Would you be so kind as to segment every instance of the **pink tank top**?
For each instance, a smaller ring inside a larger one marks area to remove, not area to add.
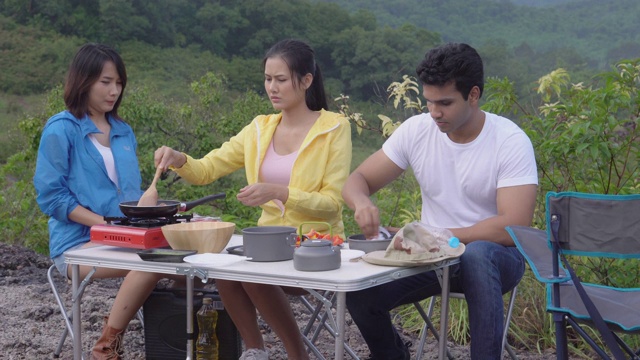
[[[286,155],[278,155],[275,151],[272,139],[262,163],[259,176],[260,182],[276,184],[288,186],[289,184],[293,164],[297,157],[298,151],[296,151]]]

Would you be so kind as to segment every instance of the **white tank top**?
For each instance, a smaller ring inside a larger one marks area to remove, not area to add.
[[[93,134],[90,134],[89,137],[94,145],[101,155],[104,161],[107,171],[109,177],[118,187],[118,182],[114,159],[111,149],[100,144]]]

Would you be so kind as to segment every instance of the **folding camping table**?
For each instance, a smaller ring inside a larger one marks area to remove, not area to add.
[[[185,275],[187,279],[187,334],[193,334],[193,320],[191,316],[193,309],[193,280],[196,276],[204,281],[208,279],[221,279],[304,288],[308,289],[332,291],[336,293],[336,318],[335,359],[344,359],[344,336],[346,305],[346,293],[364,289],[427,271],[437,270],[442,272],[442,307],[440,323],[440,339],[447,339],[447,327],[449,283],[449,267],[459,262],[457,258],[443,261],[432,265],[417,267],[394,267],[373,265],[361,260],[356,262],[343,261],[340,268],[335,270],[315,272],[298,271],[294,269],[292,260],[276,262],[261,262],[243,261],[219,267],[185,263],[172,263],[143,261],[136,253],[136,249],[107,246],[98,246],[65,252],[65,261],[72,266],[72,285],[74,299],[80,283],[79,272],[79,265],[133,270],[169,274]],[[82,358],[81,321],[73,321],[74,335],[73,339],[74,359],[78,360]],[[81,300],[73,303],[73,319],[81,319]],[[444,359],[446,352],[446,341],[439,341],[439,359]],[[233,235],[227,247],[242,244],[242,236]],[[191,359],[193,348],[193,337],[188,336],[187,359]]]

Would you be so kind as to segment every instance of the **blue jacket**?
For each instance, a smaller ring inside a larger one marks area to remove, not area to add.
[[[142,193],[139,166],[136,154],[137,144],[132,128],[125,122],[111,118],[110,142],[118,178],[118,186],[110,180],[102,157],[87,135],[100,132],[88,116],[78,119],[66,110],[50,118],[45,125],[40,142],[34,179],[34,184],[37,194],[37,201],[42,211],[49,216],[49,240],[50,256],[54,258],[73,246],[90,241],[90,227],[69,220],[68,215],[79,205],[102,216],[124,216],[118,207],[121,202],[138,200]]]

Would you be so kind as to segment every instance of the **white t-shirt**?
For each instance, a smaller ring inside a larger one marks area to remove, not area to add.
[[[453,143],[446,134],[441,132],[429,114],[416,115],[406,120],[383,145],[383,151],[396,165],[405,170],[411,167],[420,186],[422,195],[422,222],[433,226],[446,228],[467,227],[487,218],[497,215],[496,193],[498,188],[538,183],[537,171],[533,147],[529,138],[512,120],[487,112],[482,132],[472,142],[464,144]]]

